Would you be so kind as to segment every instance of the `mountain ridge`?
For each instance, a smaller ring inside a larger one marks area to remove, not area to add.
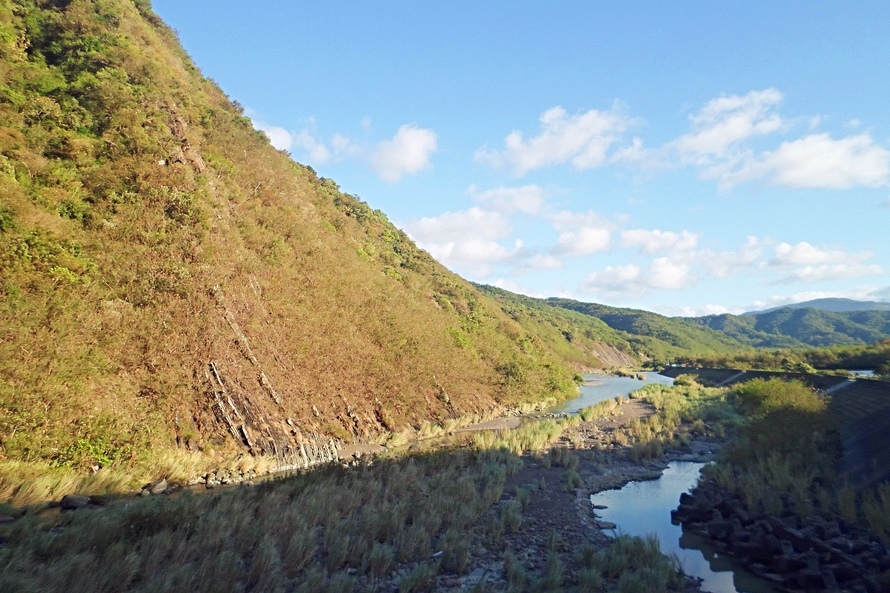
[[[755,316],[773,312],[782,309],[797,309],[810,308],[834,312],[873,311],[871,310],[890,311],[890,303],[877,301],[863,301],[846,298],[840,298],[832,297],[811,300],[789,304],[762,310],[750,311],[740,314],[743,316]]]

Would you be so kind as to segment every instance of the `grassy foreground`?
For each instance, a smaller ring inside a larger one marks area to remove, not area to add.
[[[516,430],[476,434],[469,446],[381,459],[353,468],[330,466],[264,483],[204,493],[130,499],[99,508],[52,515],[30,515],[0,528],[0,591],[301,591],[426,591],[440,588],[443,578],[466,576],[479,554],[495,555],[501,576],[497,588],[481,582],[474,591],[677,591],[684,582],[673,563],[658,552],[657,541],[622,537],[603,550],[590,545],[574,550],[569,558],[556,552],[560,540],[555,534],[541,563],[513,548],[510,536],[522,529],[524,509],[544,485],[532,483],[508,489],[507,484],[532,453],[564,469],[565,490],[577,485],[577,458],[564,448],[549,449],[564,430],[590,418],[611,414],[617,406],[613,401],[564,419],[528,422]],[[644,434],[638,427],[625,436],[630,443]]]

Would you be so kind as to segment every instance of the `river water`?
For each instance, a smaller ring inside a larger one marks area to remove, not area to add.
[[[691,462],[671,462],[660,479],[629,483],[620,489],[601,492],[591,496],[592,504],[603,505],[608,509],[596,511],[604,520],[616,524],[618,532],[642,537],[652,533],[657,536],[663,553],[676,556],[686,574],[703,579],[702,590],[714,593],[777,593],[776,589],[766,581],[747,571],[727,556],[719,553],[706,539],[683,531],[681,526],[672,524],[670,512],[678,506],[680,494],[691,490],[696,484],[704,464]],[[642,380],[632,378],[587,374],[578,397],[553,408],[551,412],[575,413],[584,408],[618,396],[625,396],[649,383],[673,385],[673,379],[649,371]]]
[[[685,574],[703,579],[702,590],[714,593],[778,593],[768,582],[747,571],[727,556],[721,554],[703,538],[683,531],[681,526],[672,524],[669,512],[678,506],[680,494],[694,487],[704,464],[691,462],[671,462],[660,479],[629,483],[620,489],[601,492],[591,496],[592,504],[603,505],[608,509],[595,511],[602,519],[616,524],[618,532],[642,537],[652,533],[657,536],[663,553],[676,556]]]
[[[588,374],[584,376],[584,383],[580,386],[580,396],[561,404],[548,411],[558,413],[576,413],[582,409],[603,401],[620,396],[626,396],[630,393],[639,389],[648,384],[655,383],[665,385],[673,385],[673,379],[654,372],[646,372],[644,380],[606,375]]]

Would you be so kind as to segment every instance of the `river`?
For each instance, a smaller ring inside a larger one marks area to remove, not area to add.
[[[547,411],[557,413],[576,413],[582,409],[603,401],[620,396],[626,396],[630,393],[641,388],[645,385],[654,383],[665,385],[673,385],[673,379],[654,372],[640,373],[646,378],[642,380],[627,377],[593,374],[584,375],[584,382],[581,386],[579,396],[561,404]]]
[[[596,511],[603,520],[617,524],[619,532],[639,536],[652,533],[657,536],[663,553],[676,556],[686,574],[703,579],[702,590],[714,593],[777,593],[776,589],[766,581],[749,572],[726,555],[720,554],[706,539],[683,531],[681,526],[672,524],[670,512],[678,506],[680,493],[691,491],[698,480],[702,463],[671,461],[660,479],[629,483],[620,489],[601,492],[591,496],[592,504],[603,505],[608,509]],[[584,408],[618,396],[625,396],[649,383],[672,385],[674,379],[647,371],[644,381],[633,378],[591,374],[584,377],[579,396],[550,410],[552,412],[575,413]]]
[[[702,463],[671,461],[660,479],[629,483],[620,489],[604,491],[590,496],[592,504],[607,506],[605,510],[596,511],[604,520],[616,524],[618,532],[642,537],[648,534],[655,534],[658,538],[663,554],[675,555],[685,574],[703,579],[702,590],[714,593],[777,593],[776,589],[766,581],[747,571],[727,556],[721,554],[703,538],[683,531],[681,526],[672,524],[669,512],[678,506],[680,493],[689,491],[697,482]]]

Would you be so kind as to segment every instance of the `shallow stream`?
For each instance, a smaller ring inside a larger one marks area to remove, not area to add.
[[[729,557],[718,552],[704,538],[688,533],[683,533],[681,526],[672,524],[670,512],[678,506],[680,494],[694,487],[704,464],[700,463],[672,461],[660,479],[630,483],[619,489],[606,491],[591,495],[592,504],[606,506],[606,509],[595,511],[604,520],[617,525],[616,532],[643,537],[649,534],[657,535],[663,553],[676,556],[684,572],[689,575],[703,579],[702,590],[714,593],[777,593],[776,589],[766,581],[747,571]]]
[[[673,379],[654,372],[645,372],[640,374],[646,378],[642,380],[629,377],[622,377],[606,375],[588,374],[584,376],[584,382],[580,388],[580,395],[547,411],[555,413],[576,413],[585,408],[606,400],[612,399],[618,396],[626,396],[630,393],[639,389],[648,384],[654,383],[665,385],[673,385]]]

